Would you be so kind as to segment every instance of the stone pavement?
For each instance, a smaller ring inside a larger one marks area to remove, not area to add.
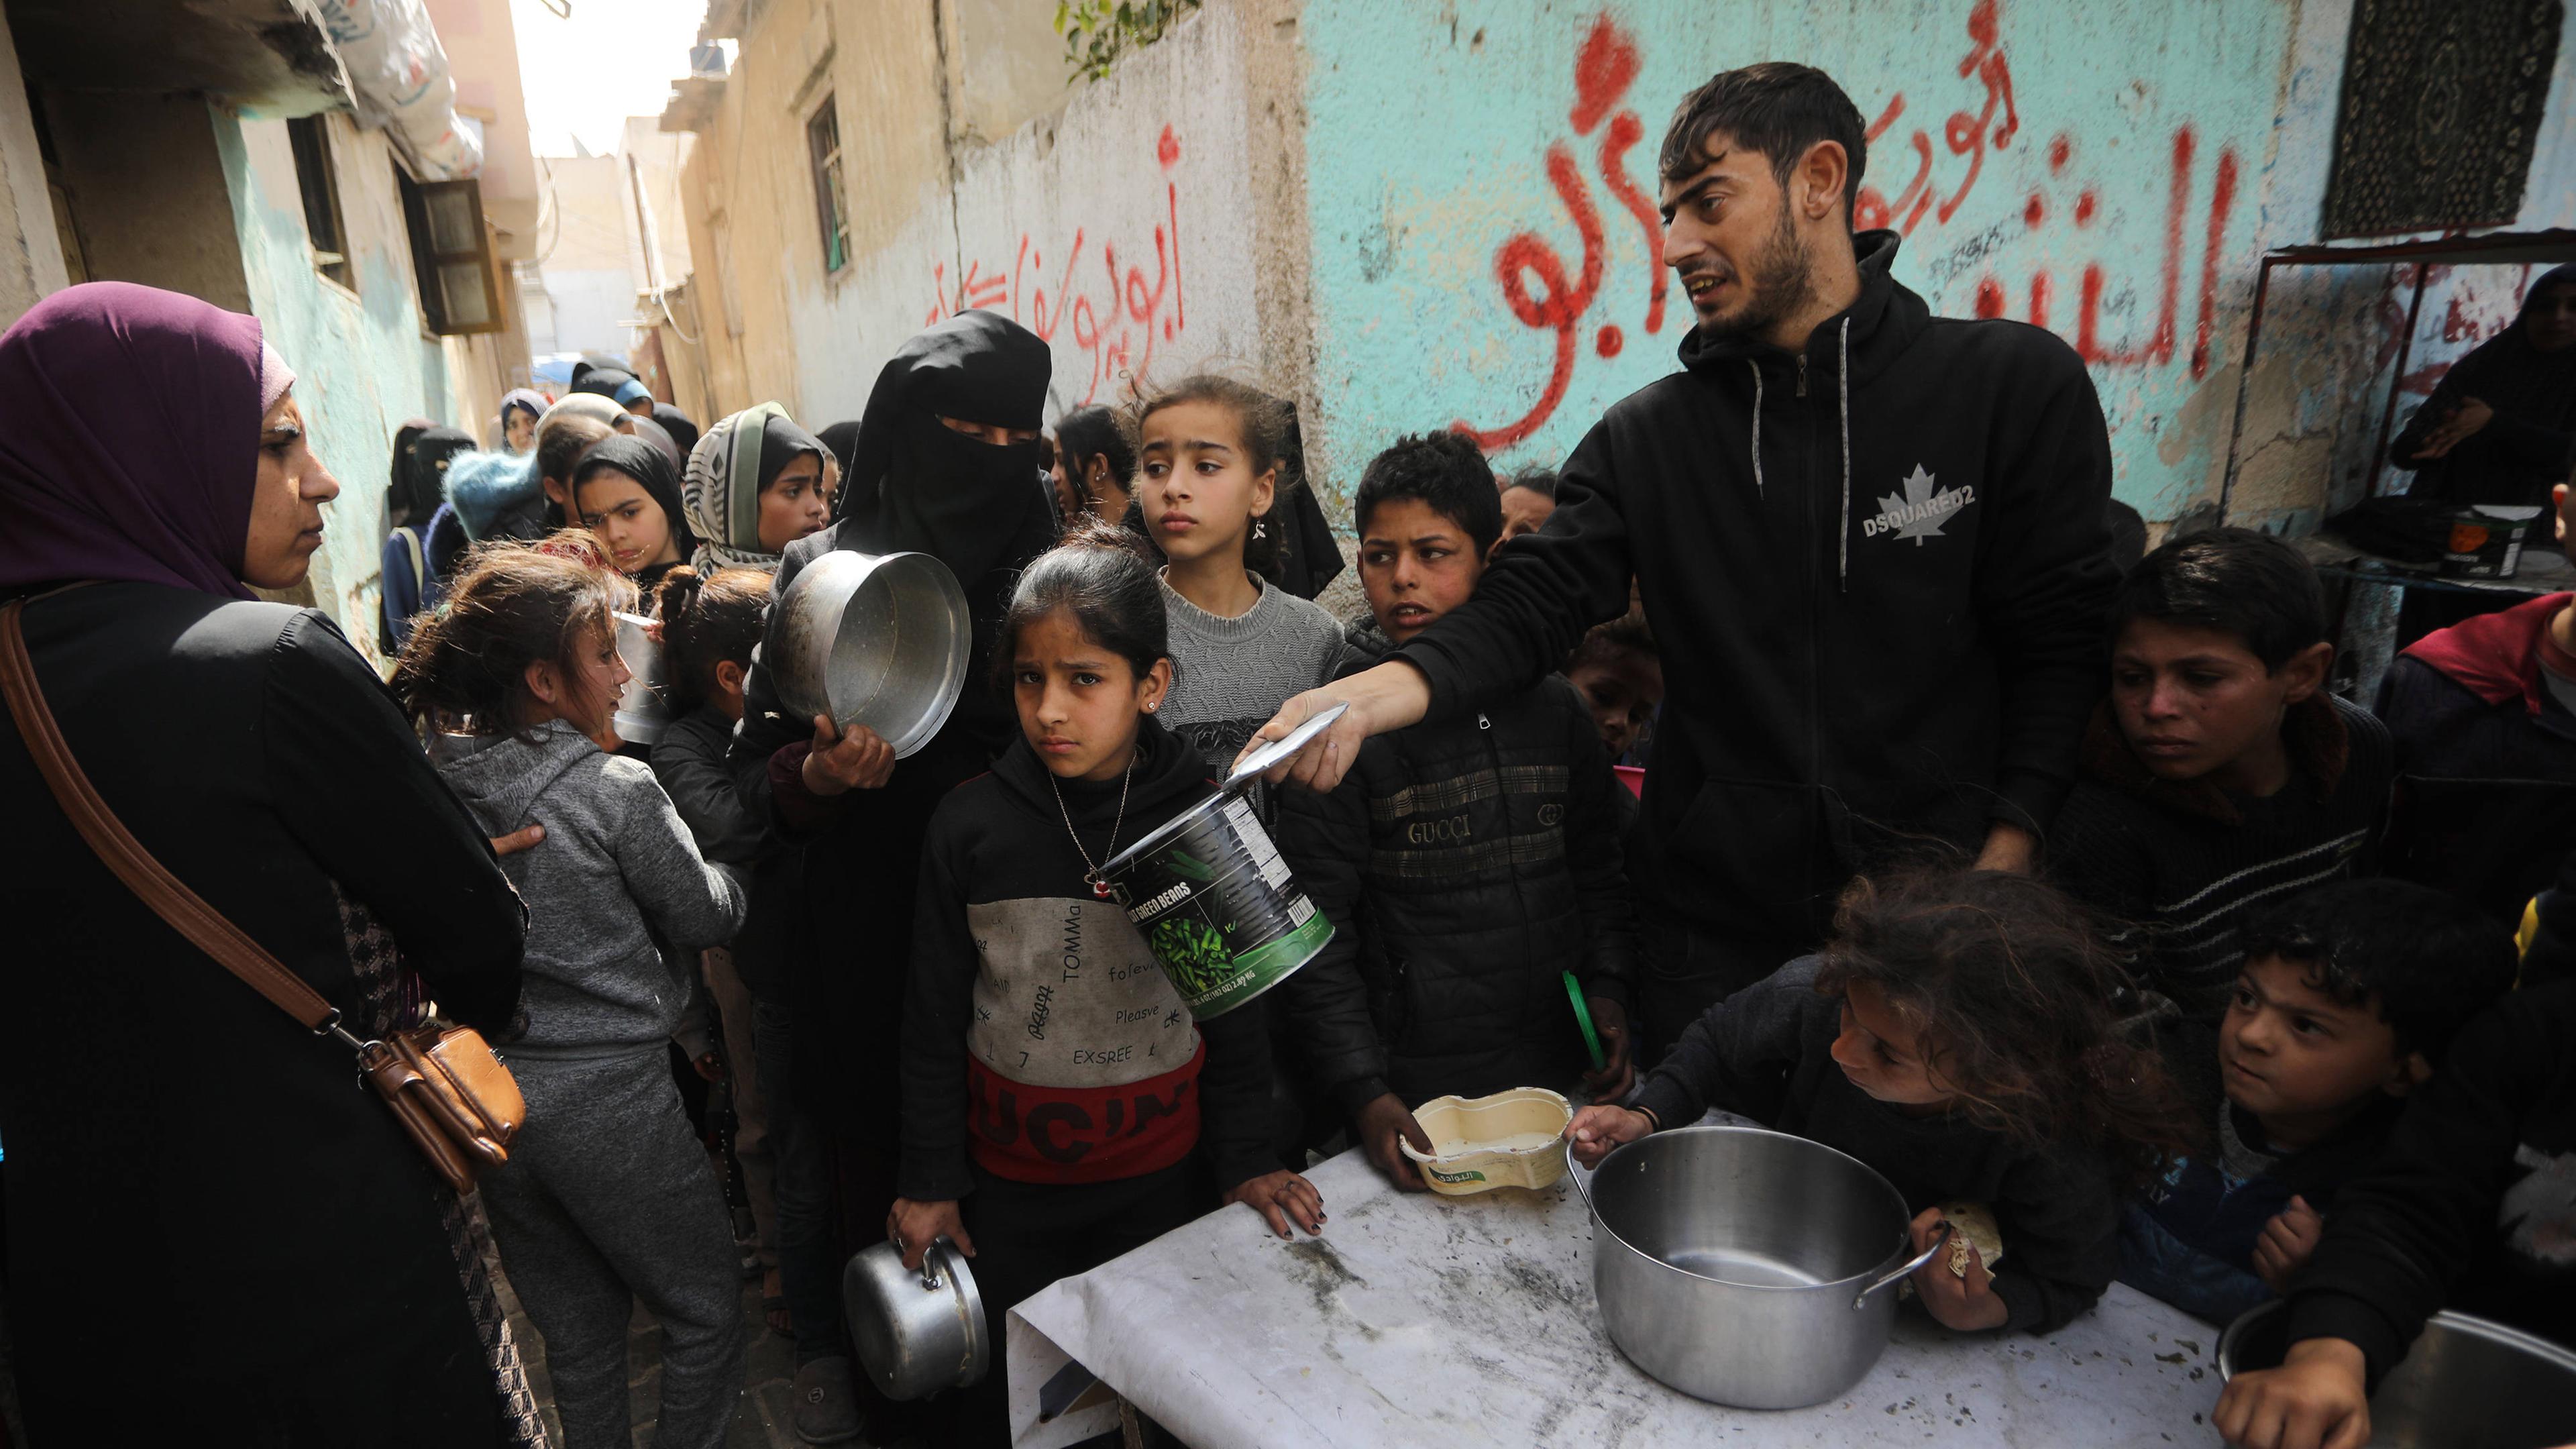
[[[756,1277],[743,1285],[741,1308],[750,1336],[742,1397],[726,1449],[805,1449],[792,1429],[791,1398],[795,1368],[792,1339],[768,1330],[760,1305],[760,1284]],[[651,1445],[659,1396],[660,1327],[639,1305],[629,1337],[630,1405],[634,1444],[640,1449]],[[526,1318],[504,1278],[499,1288],[552,1444],[561,1445],[561,1433],[544,1364],[541,1337]]]

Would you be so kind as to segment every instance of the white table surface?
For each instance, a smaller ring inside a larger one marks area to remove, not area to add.
[[[1634,1368],[1607,1338],[1594,1301],[1590,1215],[1570,1180],[1536,1193],[1508,1188],[1462,1199],[1396,1191],[1354,1150],[1310,1171],[1329,1215],[1323,1236],[1282,1243],[1243,1206],[1216,1212],[1093,1271],[1052,1285],[1011,1312],[1006,1329],[1017,1444],[1046,1449],[1116,1426],[1114,1405],[1035,1425],[1037,1386],[1073,1357],[1197,1449],[1357,1449],[1377,1445],[1506,1446],[1845,1445],[2215,1445],[2206,1417],[2219,1392],[2215,1328],[2117,1284],[2093,1311],[2047,1337],[1951,1334],[1906,1302],[1888,1351],[1855,1389],[1824,1405],[1785,1413],[1726,1409],[1671,1391]]]

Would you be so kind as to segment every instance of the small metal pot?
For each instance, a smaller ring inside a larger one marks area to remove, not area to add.
[[[620,612],[616,614],[616,647],[631,674],[613,714],[613,725],[619,740],[647,746],[657,743],[671,721],[661,692],[664,680],[661,645],[649,633],[654,620],[644,616]]]
[[[821,555],[802,569],[779,602],[760,655],[791,718],[804,721],[826,714],[839,726],[865,725],[890,744],[899,758],[918,752],[946,722],[964,686],[974,626],[959,583],[941,561],[927,554],[901,553],[878,556],[842,550]]]
[[[2498,1323],[2445,1310],[2436,1314],[2369,1398],[2373,1446],[2439,1445],[2447,1449],[2530,1449],[2576,1442],[2576,1352]],[[2286,1305],[2277,1299],[2241,1314],[2221,1333],[2217,1353],[2222,1383],[2238,1373],[2279,1366],[2287,1351]]]
[[[1807,1139],[1747,1127],[1701,1126],[1658,1132],[1615,1149],[1582,1186],[1594,1219],[1595,1287],[1609,1336],[1640,1370],[1677,1390],[1711,1402],[1758,1409],[1798,1408],[1833,1399],[1864,1377],[1884,1350],[1892,1326],[1898,1282],[1942,1249],[1950,1233],[1947,1223],[1923,1252],[1910,1253],[1909,1214],[1903,1199],[1884,1177],[1846,1154]]]
[[[991,1346],[980,1293],[964,1258],[944,1236],[927,1248],[919,1271],[903,1268],[901,1248],[893,1242],[878,1243],[853,1255],[845,1267],[843,1289],[845,1317],[859,1359],[879,1388],[892,1399],[914,1400],[979,1382],[990,1368]]]

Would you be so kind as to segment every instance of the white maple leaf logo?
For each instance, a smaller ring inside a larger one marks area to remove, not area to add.
[[[1905,496],[1885,495],[1878,500],[1890,519],[1909,519],[1894,531],[1895,538],[1916,540],[1918,549],[1926,538],[1944,535],[1942,525],[1959,506],[1956,489],[1944,488],[1935,493],[1936,478],[1925,471],[1919,463],[1902,482]]]

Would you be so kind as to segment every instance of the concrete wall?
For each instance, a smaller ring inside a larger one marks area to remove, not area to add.
[[[705,327],[694,359],[720,409],[776,396],[813,424],[859,415],[882,362],[911,332],[962,306],[1000,310],[1048,338],[1056,359],[1050,415],[1212,365],[1303,397],[1307,347],[1301,300],[1306,253],[1302,208],[1278,200],[1293,193],[1294,119],[1300,109],[1293,0],[1212,6],[1099,82],[1066,87],[1062,45],[1041,7],[970,1],[940,8],[936,27],[895,8],[779,2],[747,33],[715,118],[689,163],[695,314]],[[803,129],[828,89],[837,98],[852,216],[851,261],[839,273],[824,273]]]
[[[1048,340],[1056,358],[1049,413],[1124,397],[1137,382],[1167,381],[1204,364],[1257,372],[1261,363],[1252,244],[1266,226],[1243,163],[1245,77],[1235,16],[1221,9],[1195,18],[1106,81],[1084,89],[1056,121],[1026,125],[995,146],[966,151],[955,190],[955,241],[937,236],[894,277],[895,298],[868,297],[869,325],[817,337],[807,354],[844,384],[823,394],[834,416],[857,416],[877,361],[909,332],[964,306],[1006,313]]]
[[[955,254],[947,116],[952,96],[932,5],[862,5],[844,0],[772,0],[743,35],[711,127],[703,133],[684,171],[701,338],[715,414],[774,398],[810,425],[854,415],[884,356],[914,327],[925,303],[926,258]],[[843,179],[850,206],[850,260],[838,271],[826,272],[804,128],[828,97],[839,119]]]
[[[343,485],[340,497],[326,508],[328,531],[310,579],[312,596],[366,653],[374,648],[384,501],[393,431],[415,414],[458,423],[480,436],[473,398],[452,394],[449,349],[466,349],[423,334],[391,151],[381,132],[360,132],[339,112],[327,117],[356,286],[354,291],[323,280],[314,272],[285,122],[239,118],[215,108],[210,117],[252,312],[261,319],[266,337],[298,373],[295,394],[307,418],[313,447]]]
[[[207,238],[226,235],[234,214],[205,99],[188,95],[59,90],[44,86],[40,76],[36,94],[55,144],[72,219],[90,279],[129,281],[188,293],[230,310],[253,309],[240,257],[229,247],[207,245]],[[290,167],[286,193],[302,226]]]
[[[43,297],[69,283],[43,160],[33,127],[28,92],[21,74],[5,12],[0,12],[0,329],[4,329]]]
[[[1801,59],[1837,76],[1870,122],[1871,151],[1857,219],[1906,234],[1895,274],[1945,315],[2006,315],[2055,329],[2088,359],[2112,426],[2120,496],[2161,521],[2217,494],[2256,259],[2264,247],[2315,240],[2350,17],[2348,0],[2201,0],[2185,5],[1974,0],[1794,0],[1716,7],[1690,0],[1386,6],[1359,0],[1309,0],[1302,25],[1310,55],[1307,193],[1314,234],[1314,328],[1327,449],[1344,470],[1401,431],[1465,423],[1508,463],[1558,461],[1606,405],[1669,369],[1689,314],[1654,257],[1654,151],[1675,100],[1713,71],[1762,59]],[[2348,424],[2367,408],[2384,272],[2300,278],[2276,287],[2248,431],[2272,442],[2250,465],[2238,501],[2258,516],[2315,508],[2336,469],[2358,470]],[[2556,97],[2533,176],[2534,214],[2564,213],[2573,178],[2564,101]]]
[[[635,285],[631,274],[621,266],[614,269],[570,269],[548,266],[543,271],[544,290],[552,309],[554,341],[550,351],[604,351],[623,355],[633,343],[633,332],[626,324],[635,316]]]
[[[959,306],[992,306],[1040,329],[1056,349],[1055,411],[1202,365],[1223,366],[1298,398],[1307,410],[1311,465],[1333,496],[1397,433],[1464,425],[1506,464],[1559,461],[1607,405],[1670,369],[1689,314],[1659,262],[1653,155],[1675,100],[1715,70],[1769,58],[1807,60],[1841,79],[1868,121],[1872,148],[1858,219],[1904,234],[1896,275],[1944,314],[2031,320],[2063,335],[2089,362],[2112,428],[2118,494],[2159,524],[2215,508],[2224,477],[2256,261],[2265,248],[2317,240],[2353,0],[2083,0],[1762,0],[1443,0],[1218,0],[1102,82],[1052,92],[1062,47],[1037,12],[974,0],[921,9],[779,0],[761,10],[689,169],[698,350],[675,349],[720,408],[777,396],[813,423],[856,414],[884,356],[923,321]],[[2454,358],[2509,320],[2529,279],[2521,268],[2436,273],[2403,380],[2393,370],[2411,274],[2384,267],[2276,276],[2248,406],[2234,517],[2297,528],[2373,486],[2377,425],[2391,385],[2419,399]],[[801,127],[826,92],[837,94],[854,214],[851,265],[823,273]],[[2576,65],[2562,47],[2521,225],[2576,225]]]

